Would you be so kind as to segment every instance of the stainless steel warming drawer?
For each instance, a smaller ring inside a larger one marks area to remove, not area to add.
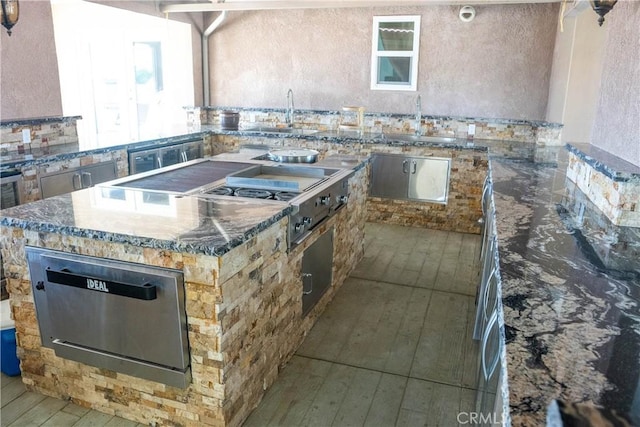
[[[31,247],[27,247],[27,254],[37,315],[43,346],[53,348],[57,356],[186,389],[191,380],[190,365],[185,306],[183,275],[180,271]]]

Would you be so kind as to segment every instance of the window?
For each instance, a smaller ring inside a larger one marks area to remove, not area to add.
[[[80,149],[85,150],[156,138],[174,130],[176,125],[185,125],[185,113],[183,107],[194,105],[194,93],[191,24],[184,23],[84,1],[51,0],[61,91],[63,115],[80,115],[84,118],[78,122]]]
[[[417,91],[417,79],[419,48],[420,16],[373,16],[373,29],[371,75],[371,90],[394,90]]]

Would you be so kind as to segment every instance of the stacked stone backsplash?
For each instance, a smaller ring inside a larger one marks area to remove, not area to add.
[[[514,141],[543,145],[561,145],[561,124],[538,121],[438,116],[423,115],[421,121],[420,134],[428,136],[467,138],[469,125],[475,124],[475,139]],[[220,125],[219,112],[225,110],[232,110],[240,113],[240,129],[261,126],[286,127],[285,111],[280,109],[222,108],[209,107],[201,109],[201,119],[203,124]],[[364,125],[362,131],[367,134],[376,135],[394,133],[407,133],[412,134],[416,132],[416,121],[415,114],[397,114],[368,112],[364,116]],[[341,111],[296,110],[294,116],[294,127],[324,131],[333,131],[338,130],[341,122]]]
[[[19,120],[4,121],[0,123],[0,154],[6,155],[12,152],[26,153],[27,154],[32,150],[46,151],[49,146],[78,143],[77,121],[82,117],[75,116],[73,117],[49,117]],[[29,130],[31,142],[26,145],[23,141],[23,130]]]

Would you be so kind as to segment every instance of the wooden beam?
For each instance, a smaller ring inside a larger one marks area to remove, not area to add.
[[[161,8],[162,13],[183,12],[206,12],[221,11],[266,10],[340,8],[371,7],[410,6],[451,5],[475,5],[473,6],[504,4],[545,3],[555,3],[561,0],[450,0],[446,1],[440,0],[332,0],[328,1],[314,0],[228,0],[218,1],[214,0],[209,2],[164,4]]]

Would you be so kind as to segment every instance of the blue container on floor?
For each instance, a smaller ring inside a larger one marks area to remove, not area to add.
[[[0,351],[1,355],[0,359],[0,369],[5,375],[12,376],[16,376],[20,374],[19,361],[16,354],[16,343],[14,322],[10,317],[10,309],[9,300],[5,300],[1,302],[0,311],[1,322],[0,327],[0,336],[1,344]]]

